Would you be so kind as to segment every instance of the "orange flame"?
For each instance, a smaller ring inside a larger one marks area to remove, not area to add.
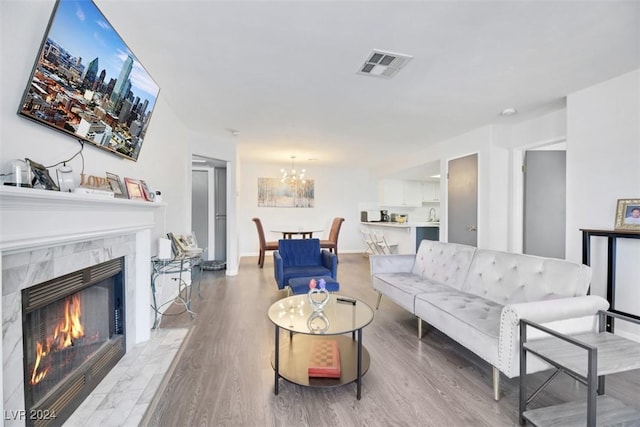
[[[73,345],[73,340],[84,336],[84,328],[81,322],[81,312],[80,298],[78,294],[74,294],[66,299],[64,307],[63,318],[58,325],[55,326],[52,337],[47,337],[45,343],[36,342],[36,359],[30,381],[32,385],[39,383],[47,374],[51,370],[49,366],[40,369],[40,366],[44,359],[50,352],[69,347]]]

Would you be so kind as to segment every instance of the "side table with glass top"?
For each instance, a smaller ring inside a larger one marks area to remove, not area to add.
[[[158,325],[160,312],[157,304],[156,291],[156,280],[159,276],[168,275],[177,275],[174,279],[178,284],[178,292],[177,301],[184,305],[186,311],[193,319],[196,313],[191,308],[191,303],[192,289],[195,282],[197,289],[197,294],[201,297],[200,293],[201,269],[200,267],[202,262],[201,253],[196,254],[185,254],[169,259],[161,259],[155,256],[151,258],[152,271],[151,276],[152,302],[152,308],[154,312],[154,321],[152,329],[155,329]],[[189,285],[183,278],[183,274],[190,274],[191,282]],[[183,297],[183,289],[185,294]]]
[[[309,387],[334,387],[356,382],[357,390],[357,400],[361,399],[362,376],[368,371],[370,364],[370,355],[362,343],[362,330],[373,321],[374,313],[370,306],[360,300],[331,293],[328,302],[322,311],[314,311],[308,300],[307,294],[290,296],[276,302],[268,309],[268,317],[275,326],[275,348],[271,358],[271,363],[275,373],[274,392],[277,396],[279,389],[279,379],[282,378],[292,383]],[[339,347],[341,374],[341,378],[324,378],[308,377],[308,361],[311,354],[311,348],[314,340],[326,338],[328,336],[336,340]],[[289,331],[288,340],[281,345],[280,340],[280,328]]]

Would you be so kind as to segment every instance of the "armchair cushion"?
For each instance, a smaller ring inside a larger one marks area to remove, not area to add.
[[[274,275],[279,289],[284,289],[288,284],[289,279],[300,277],[311,277],[328,276],[335,280],[337,275],[337,256],[325,250],[321,250],[319,239],[281,239],[279,242],[279,249],[273,253],[274,259]]]

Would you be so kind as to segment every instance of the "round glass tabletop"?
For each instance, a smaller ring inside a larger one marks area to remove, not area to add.
[[[370,306],[360,300],[336,294],[330,294],[328,302],[322,311],[314,311],[308,299],[307,293],[288,297],[274,303],[268,310],[268,317],[276,326],[290,331],[303,334],[315,334],[334,335],[348,333],[365,327],[373,320],[374,314]]]

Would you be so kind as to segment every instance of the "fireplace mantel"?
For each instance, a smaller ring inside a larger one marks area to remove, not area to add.
[[[0,250],[4,253],[46,247],[56,244],[70,243],[108,236],[135,232],[154,227],[154,212],[161,207],[165,207],[166,203],[156,203],[100,196],[95,196],[36,189],[9,187],[0,187]]]

